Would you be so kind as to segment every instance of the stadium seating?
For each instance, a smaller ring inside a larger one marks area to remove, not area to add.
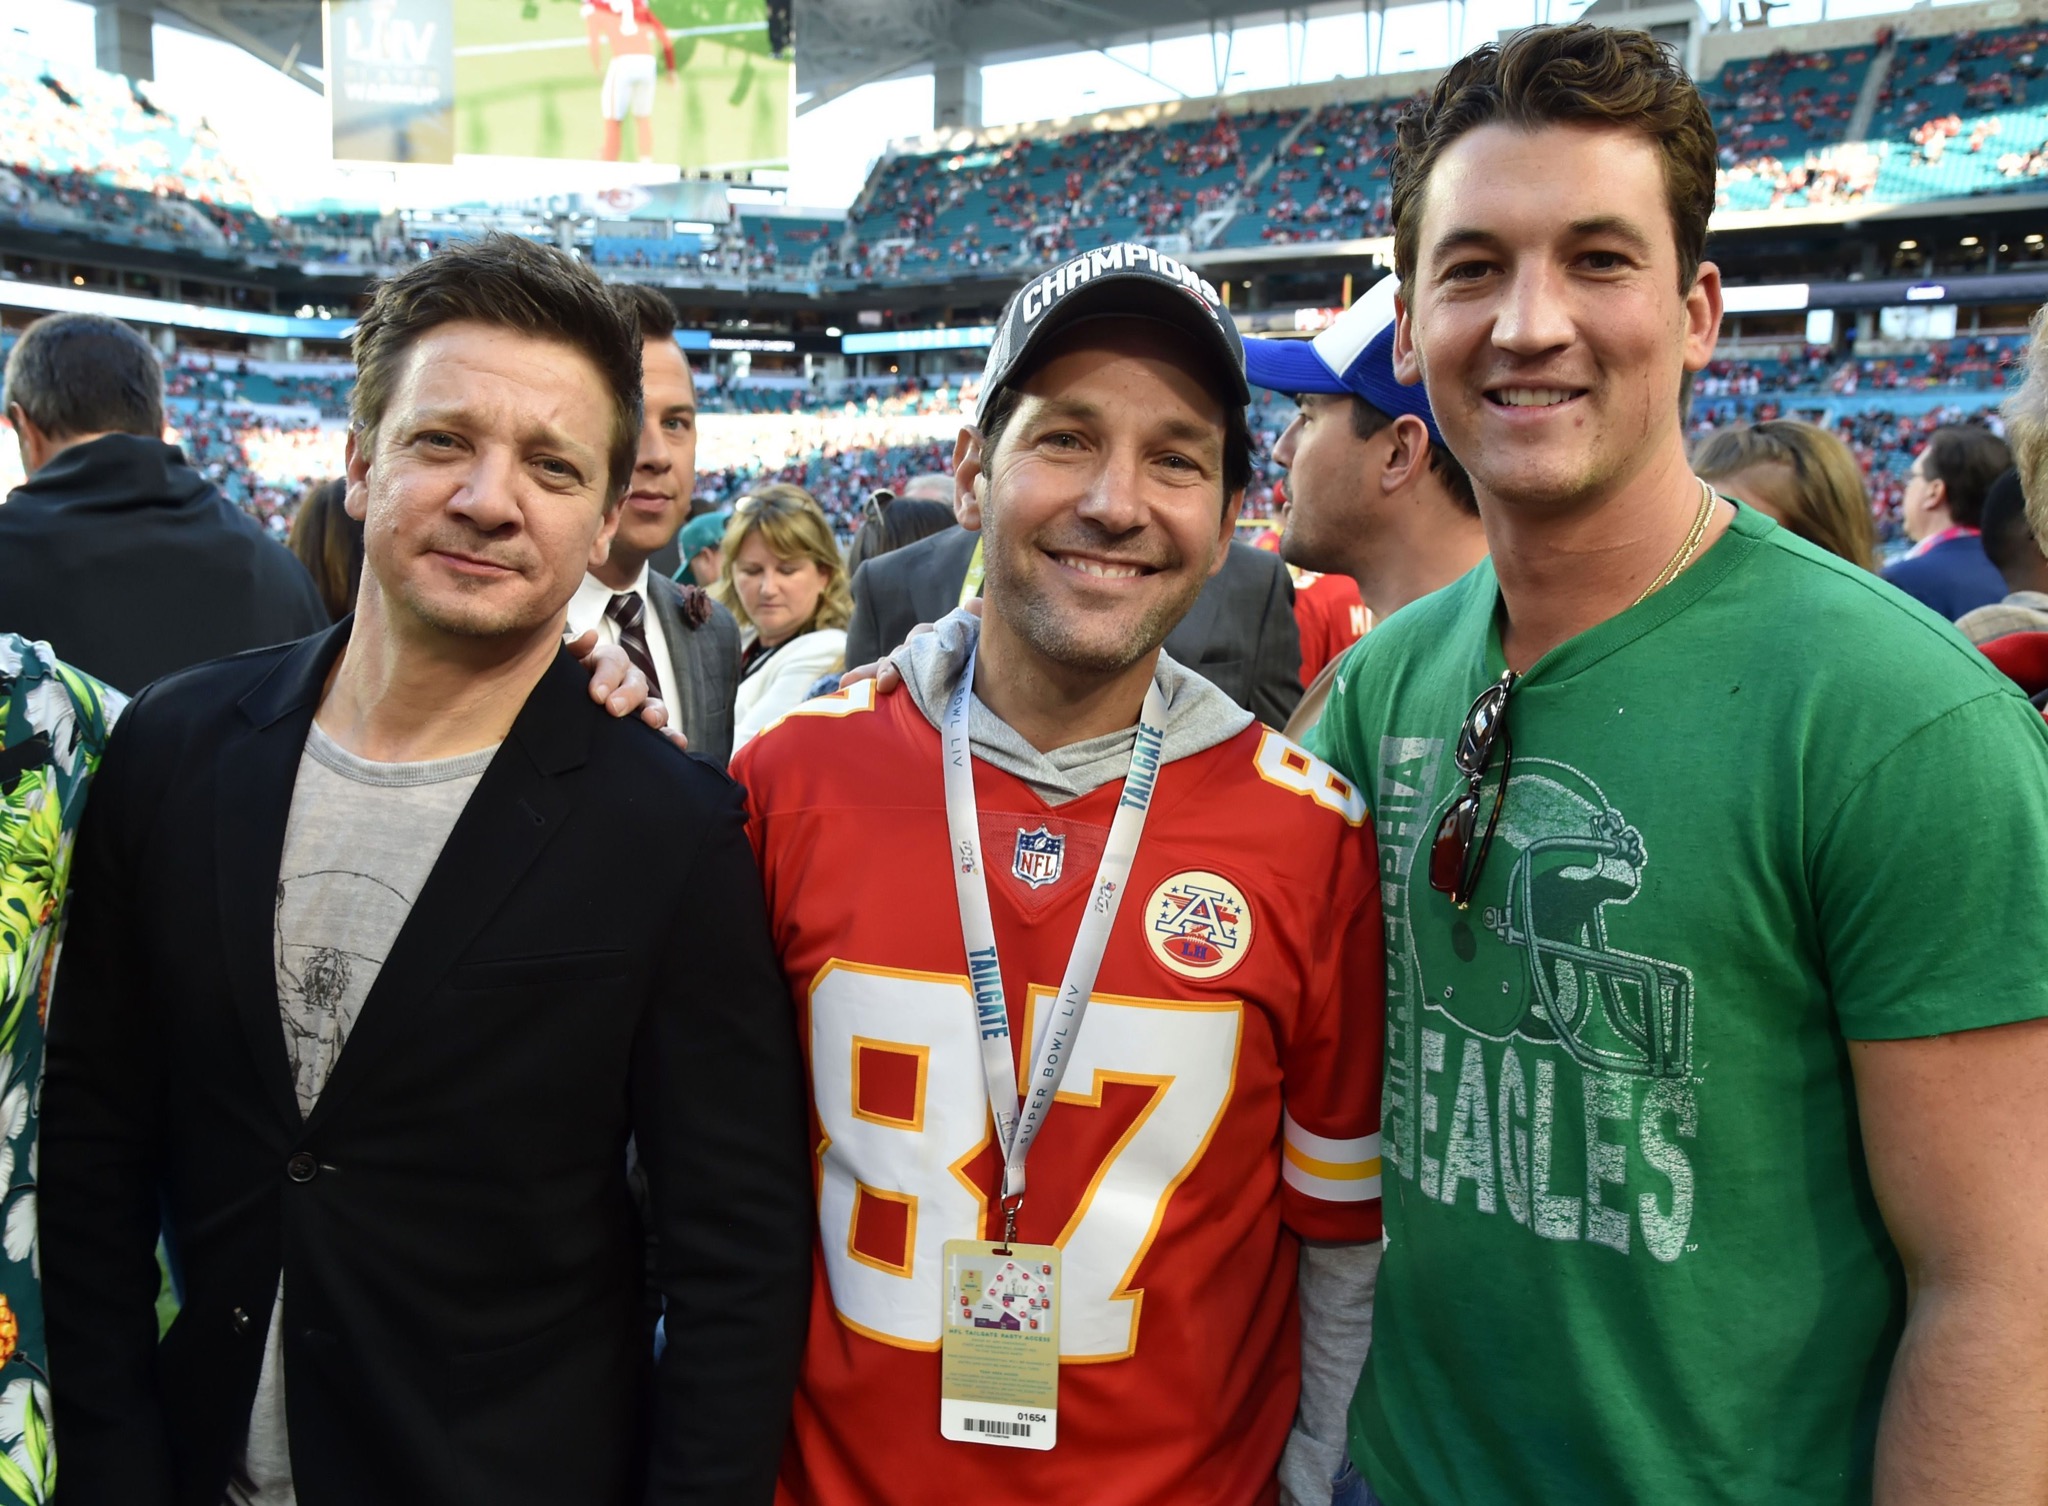
[[[1344,240],[1389,233],[1388,157],[1395,120],[1413,101],[1405,97],[1398,100],[1331,104],[1322,108],[1284,149],[1248,195],[1216,244],[1233,248],[1307,240]]]
[[[600,267],[696,267],[706,246],[698,235],[679,234],[667,237],[632,237],[599,235],[593,238],[591,260]]]
[[[238,368],[177,366],[165,371],[166,400],[189,398],[202,403],[239,403],[248,405],[316,408],[326,418],[346,418],[354,373],[344,369],[331,376],[313,376],[300,373],[274,373],[240,363]]]
[[[1870,133],[1890,146],[1874,193],[1877,200],[1898,202],[2027,188],[2048,169],[2048,89],[2041,84],[2048,27],[2029,26],[1901,42],[1883,90]]]
[[[272,227],[257,210],[257,194],[206,127],[185,124],[152,102],[144,86],[99,70],[71,68],[61,77],[41,61],[21,51],[0,50],[0,200],[9,216],[55,227],[85,227],[97,236],[213,250],[264,247],[272,240]]]
[[[847,220],[745,214],[715,239],[598,236],[588,252],[598,266],[800,278],[843,284],[932,280],[1013,267],[1128,237],[1223,250],[1354,239],[1388,233],[1388,147],[1408,97],[1191,118],[885,157]],[[1720,205],[1737,211],[1896,203],[2028,189],[2048,173],[2048,24],[1894,40],[1874,23],[1870,43],[1731,60],[1701,83],[1721,139]],[[31,56],[0,55],[0,217],[102,239],[230,258],[255,254],[367,267],[401,263],[436,241],[369,214],[267,215],[252,185],[205,127],[180,120],[152,103],[147,86],[89,68],[53,70]],[[1860,95],[1880,67],[1874,117],[1858,140],[1845,139]]]
[[[885,280],[1010,263],[1064,244],[1061,237],[1090,224],[1082,210],[1089,193],[1103,189],[1123,161],[1149,141],[1149,134],[1101,131],[1076,133],[1053,140],[1026,139],[966,153],[904,154],[882,162],[850,219],[861,252],[838,271]]]
[[[2028,26],[1897,40],[1863,141],[1842,141],[1834,121],[1847,118],[1839,100],[1808,94],[1805,119],[1763,120],[1772,110],[1760,105],[1748,134],[1732,135],[1716,110],[1723,138],[1722,204],[1733,209],[1800,207],[1833,203],[1899,203],[2028,189],[2048,171],[2048,91],[2040,84],[2047,66],[2048,26]],[[1782,97],[1792,99],[1791,78],[1804,76],[1800,89],[1812,90],[1816,69],[1803,68],[1787,73]],[[1846,65],[1863,54],[1836,50]]]
[[[807,272],[819,255],[835,253],[846,226],[843,221],[819,218],[772,217],[741,215],[738,232],[747,270],[783,269]]]
[[[1842,140],[1876,50],[1869,45],[1797,54],[1784,52],[1730,62],[1700,86],[1712,114],[1725,164],[1762,154],[1789,156],[1826,146]]]

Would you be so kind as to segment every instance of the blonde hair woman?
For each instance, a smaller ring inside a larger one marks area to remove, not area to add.
[[[1726,496],[1735,497],[1772,517],[1796,535],[1866,570],[1875,570],[1875,529],[1868,495],[1855,456],[1839,437],[1804,421],[1777,419],[1719,429],[1697,442],[1692,459],[1692,470]]]
[[[723,566],[711,594],[732,611],[742,629],[740,678],[735,707],[734,751],[800,703],[818,677],[843,669],[845,628],[853,611],[845,564],[824,513],[808,492],[793,484],[775,483],[761,488],[737,502],[722,543]]]

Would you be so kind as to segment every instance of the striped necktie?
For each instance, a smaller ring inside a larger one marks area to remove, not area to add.
[[[657,674],[644,628],[645,602],[638,592],[629,591],[614,594],[605,610],[605,616],[617,625],[620,644],[629,660],[647,678],[650,695],[665,698],[666,693]]]

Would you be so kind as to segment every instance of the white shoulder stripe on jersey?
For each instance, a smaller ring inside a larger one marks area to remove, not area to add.
[[[1317,1176],[1301,1169],[1290,1155],[1282,1164],[1283,1181],[1303,1195],[1320,1201],[1334,1203],[1373,1202],[1381,1197],[1381,1177],[1376,1172],[1372,1176],[1351,1180],[1334,1180]]]
[[[1353,1139],[1332,1139],[1315,1134],[1302,1126],[1283,1107],[1283,1133],[1286,1144],[1316,1160],[1344,1165],[1379,1159],[1381,1153],[1381,1139],[1378,1132]]]
[[[1381,1139],[1378,1133],[1350,1139],[1331,1139],[1306,1130],[1283,1109],[1283,1181],[1305,1195],[1329,1202],[1358,1202],[1374,1200],[1381,1195]]]

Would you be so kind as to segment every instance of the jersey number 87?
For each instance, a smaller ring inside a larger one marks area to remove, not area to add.
[[[986,1238],[990,1189],[973,1185],[967,1173],[993,1140],[971,992],[966,977],[871,968],[834,960],[816,976],[810,994],[813,1093],[822,1128],[820,1214],[822,1245],[835,1307],[843,1322],[882,1342],[906,1348],[938,1349],[942,1325],[941,1248],[946,1240]],[[1230,1099],[1242,1033],[1242,1005],[1092,996],[1056,1105],[1066,1114],[1101,1105],[1105,1084],[1120,1083],[1150,1089],[1149,1100],[1094,1172],[1077,1209],[1054,1241],[1063,1251],[1061,1358],[1115,1360],[1135,1352],[1141,1293],[1129,1289],[1175,1190],[1197,1165]],[[878,1113],[860,1094],[861,1064],[880,1054],[907,1057],[916,1082],[908,1113]],[[854,1247],[862,1203],[872,1197],[904,1205],[900,1260]],[[1057,990],[1033,984],[1018,1039],[1029,1042],[1036,1012]]]

